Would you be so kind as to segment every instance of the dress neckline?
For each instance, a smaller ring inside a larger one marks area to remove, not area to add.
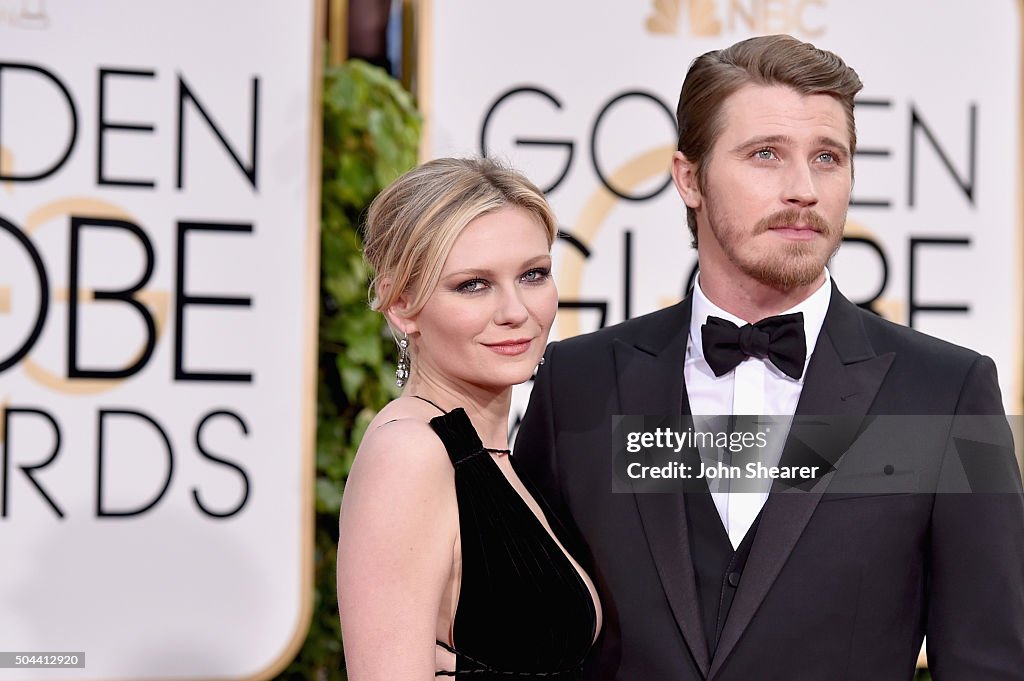
[[[592,592],[582,574],[583,568],[558,536],[554,528],[560,523],[537,490],[528,479],[523,477],[517,469],[513,456],[509,458],[514,472],[528,494],[536,502],[544,521],[537,515],[491,456],[477,457],[487,460],[483,465],[492,467],[493,473],[499,476],[507,491],[514,495],[523,511],[531,518],[535,528],[563,559],[575,577],[578,585],[587,596],[591,622],[591,646],[598,633],[597,592]],[[448,412],[434,405],[443,412],[442,416],[433,417],[430,421],[432,428],[435,422],[446,422],[449,427],[456,424],[466,427],[473,435],[476,454],[495,451],[509,454],[509,450],[497,450],[484,448],[475,429],[464,408],[458,407]],[[457,602],[451,625],[452,646],[455,646],[455,628],[458,612]],[[447,450],[449,443],[442,438]],[[469,446],[468,442],[463,442],[463,446]],[[550,526],[550,530],[545,525],[544,520]],[[456,655],[462,655],[455,649]],[[428,402],[425,398],[418,398]]]

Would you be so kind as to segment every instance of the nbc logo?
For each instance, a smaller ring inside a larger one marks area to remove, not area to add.
[[[823,15],[826,8],[826,0],[651,0],[651,10],[646,19],[646,29],[654,35],[688,35],[694,37],[712,37],[742,33],[757,34],[787,33],[807,38],[815,38],[824,35]]]

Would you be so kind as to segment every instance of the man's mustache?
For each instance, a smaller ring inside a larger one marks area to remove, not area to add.
[[[836,229],[816,212],[812,210],[803,210],[790,208],[779,211],[758,221],[755,227],[755,233],[759,234],[772,229],[796,225],[807,226],[825,236],[831,236]]]

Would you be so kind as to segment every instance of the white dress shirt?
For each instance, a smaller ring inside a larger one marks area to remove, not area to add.
[[[684,370],[684,377],[691,413],[696,416],[727,415],[765,415],[792,416],[795,412],[803,385],[803,377],[794,379],[781,372],[768,360],[749,357],[730,371],[717,378],[704,357],[701,339],[701,327],[709,316],[716,316],[743,327],[747,322],[716,306],[701,292],[699,274],[694,285],[691,317]],[[708,480],[715,504],[734,549],[738,547],[766,501],[771,481],[766,481],[757,492],[731,493],[719,490],[727,489],[730,481]],[[822,327],[831,297],[830,276],[826,268],[824,283],[809,298],[780,314],[803,312],[806,349],[805,372]],[[777,466],[785,433],[770,440],[779,444],[775,451],[762,452],[761,461],[767,466]],[[702,459],[708,459],[702,451]]]

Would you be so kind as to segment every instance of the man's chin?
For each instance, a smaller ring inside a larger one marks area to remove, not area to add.
[[[812,262],[802,263],[789,259],[779,262],[762,262],[748,269],[746,273],[759,283],[781,292],[787,292],[810,286],[820,281],[824,274],[825,261],[815,258]]]

